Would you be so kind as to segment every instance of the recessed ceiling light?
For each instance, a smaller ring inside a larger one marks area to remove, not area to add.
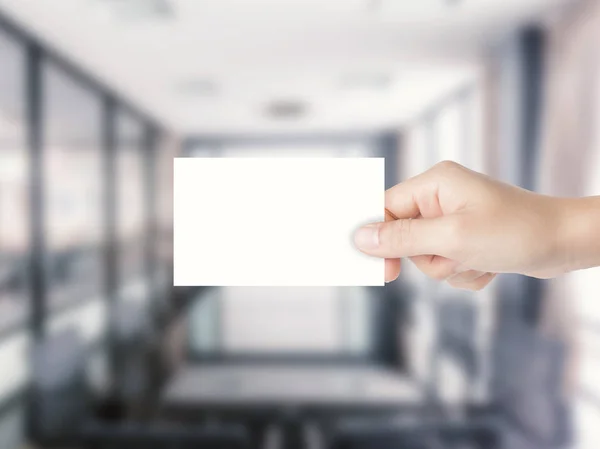
[[[376,12],[380,10],[382,8],[383,0],[367,0],[367,10],[372,12]]]
[[[367,0],[366,10],[373,13],[411,14],[427,14],[444,12],[445,8],[458,6],[459,4],[463,3],[463,0],[422,0],[410,2],[398,0]]]
[[[282,100],[275,100],[269,103],[266,107],[266,114],[270,117],[276,119],[296,119],[305,115],[308,108],[304,102],[298,100],[286,99]]]
[[[177,86],[177,90],[182,94],[187,95],[200,96],[204,96],[208,97],[217,95],[219,91],[218,85],[213,81],[209,79],[198,78],[196,79],[189,79],[182,82]]]
[[[97,2],[107,5],[110,9],[113,15],[120,19],[131,19],[135,20],[144,19],[165,19],[173,17],[175,12],[174,6],[170,0],[94,0]]]

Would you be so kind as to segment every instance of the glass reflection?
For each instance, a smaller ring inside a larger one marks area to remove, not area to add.
[[[53,307],[68,302],[88,299],[97,296],[102,291],[103,271],[103,212],[102,153],[100,144],[101,104],[98,97],[78,84],[53,65],[49,64],[44,69],[44,79],[47,93],[46,104],[46,144],[44,156],[44,186],[46,241],[47,252],[44,266],[47,280],[49,306]]]

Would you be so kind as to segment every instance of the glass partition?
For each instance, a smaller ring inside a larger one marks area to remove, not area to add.
[[[47,301],[50,309],[74,301],[86,300],[101,294],[104,275],[103,254],[104,225],[103,204],[103,166],[101,142],[101,103],[99,95],[78,82],[52,63],[44,65],[43,77],[45,96],[45,145],[43,159],[44,168],[43,191],[45,207],[46,256],[44,265],[47,282]]]
[[[25,140],[25,53],[23,45],[0,31],[0,331],[25,320],[28,305],[29,292],[27,274],[27,264],[29,252],[29,202],[28,153]]]

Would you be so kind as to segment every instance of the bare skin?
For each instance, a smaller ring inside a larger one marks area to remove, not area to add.
[[[561,198],[542,195],[497,181],[452,162],[442,162],[425,172],[393,187],[386,192],[386,222],[369,224],[356,231],[355,243],[359,250],[371,256],[386,258],[386,282],[394,281],[400,273],[401,258],[409,258],[422,272],[433,278],[446,281],[454,287],[472,290],[480,290],[490,283],[497,273],[517,273],[538,278],[552,278],[567,272],[600,265],[600,197],[576,198]]]

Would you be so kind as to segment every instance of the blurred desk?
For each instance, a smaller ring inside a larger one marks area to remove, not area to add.
[[[300,408],[317,412],[337,410],[377,411],[394,410],[407,406],[423,404],[424,395],[419,387],[399,373],[374,366],[326,366],[278,365],[224,364],[226,365],[186,366],[167,386],[161,401],[165,409],[213,412],[224,411],[245,411],[256,409],[279,409]]]
[[[188,366],[175,376],[165,389],[161,399],[161,404],[165,417],[179,421],[193,421],[203,417],[232,418],[262,426],[275,423],[283,427],[285,447],[289,449],[301,446],[303,423],[310,421],[326,427],[340,417],[351,415],[376,415],[387,416],[423,408],[424,394],[419,387],[400,373],[373,366],[343,366],[283,365],[221,364],[223,365]]]

